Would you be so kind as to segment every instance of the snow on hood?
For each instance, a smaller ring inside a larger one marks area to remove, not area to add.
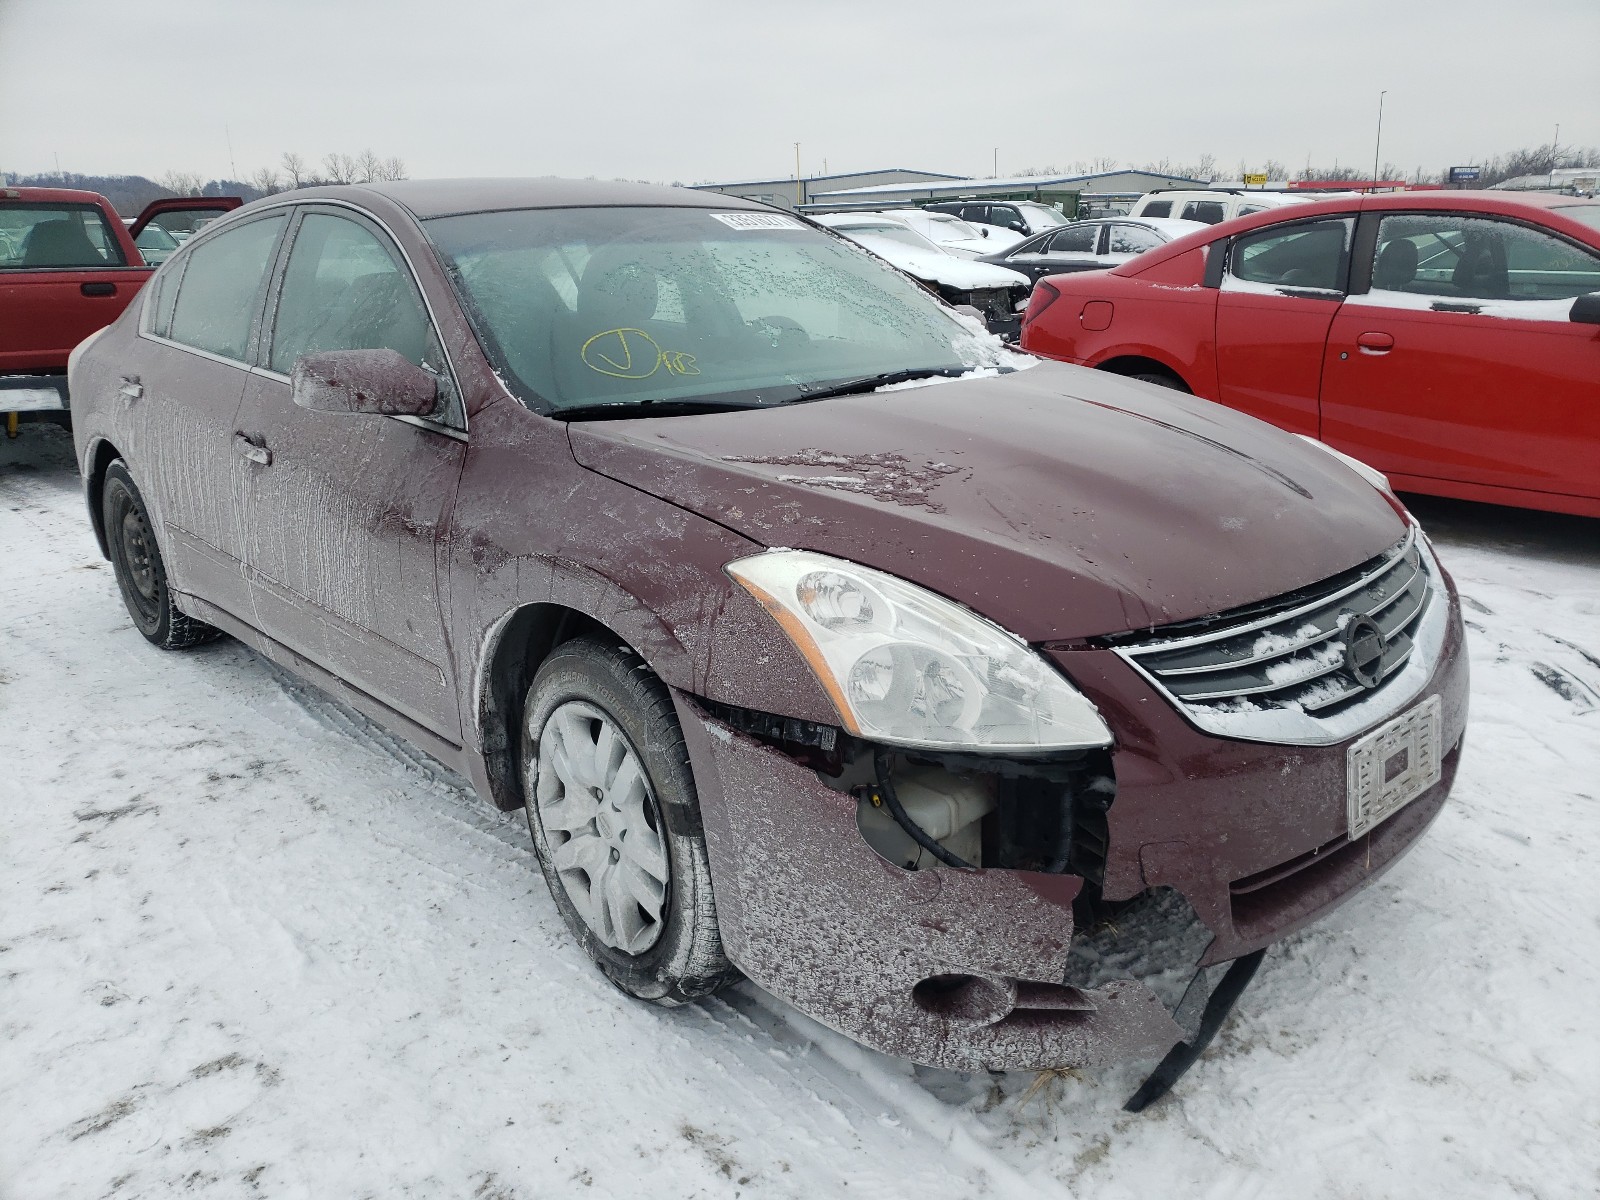
[[[1103,373],[1047,362],[1032,370],[905,391],[883,391],[757,411],[569,424],[573,454],[582,465],[715,521],[763,545],[809,549],[877,567],[959,600],[1030,641],[1086,637],[1198,617],[1264,599],[1329,577],[1381,553],[1404,534],[1399,516],[1370,484],[1317,447],[1233,410]]]
[[[1032,286],[1027,277],[1011,269],[957,257],[946,253],[923,252],[888,238],[876,237],[868,232],[844,228],[840,232],[901,270],[917,278],[962,290]]]

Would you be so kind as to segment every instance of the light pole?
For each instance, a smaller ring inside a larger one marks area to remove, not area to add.
[[[795,159],[796,203],[797,210],[805,202],[801,174],[800,142],[793,143],[795,151]]]
[[[1382,120],[1384,99],[1387,90],[1381,90],[1377,122],[1372,180],[1373,187],[1368,190],[1375,192],[1378,176],[1381,145]]]

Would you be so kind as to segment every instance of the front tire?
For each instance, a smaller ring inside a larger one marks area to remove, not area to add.
[[[185,615],[176,607],[149,513],[124,461],[118,458],[107,468],[102,491],[102,521],[118,585],[135,627],[152,644],[168,650],[185,649],[214,639],[221,634],[215,627]]]
[[[710,869],[688,755],[668,690],[635,653],[602,639],[586,636],[561,645],[540,667],[525,700],[520,763],[528,821],[537,857],[556,906],[576,939],[618,988],[639,999],[670,1007],[712,993],[738,977],[723,948],[712,894]]]

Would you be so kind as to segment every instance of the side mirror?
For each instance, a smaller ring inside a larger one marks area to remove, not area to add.
[[[1570,322],[1600,325],[1600,292],[1595,292],[1575,297],[1570,312]]]
[[[396,416],[426,416],[435,410],[439,390],[436,378],[392,349],[363,349],[310,353],[296,360],[291,374],[292,398],[297,405],[310,410],[334,413],[361,413]]]
[[[984,238],[989,238],[989,228],[985,225],[979,225],[980,234]]]

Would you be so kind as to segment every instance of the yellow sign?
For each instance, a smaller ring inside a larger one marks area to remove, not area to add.
[[[1244,174],[1243,181],[1246,186],[1264,186],[1268,181],[1268,175],[1264,174]]]

